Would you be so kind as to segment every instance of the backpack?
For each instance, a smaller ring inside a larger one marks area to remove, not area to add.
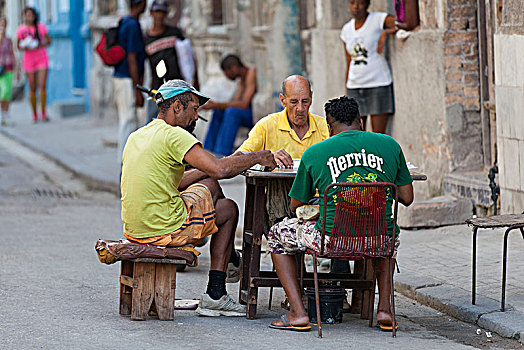
[[[105,65],[110,66],[116,66],[124,60],[126,53],[124,49],[119,42],[119,32],[121,25],[125,22],[122,20],[120,20],[117,26],[110,28],[103,32],[103,33],[98,44],[97,44],[95,49],[98,54]]]

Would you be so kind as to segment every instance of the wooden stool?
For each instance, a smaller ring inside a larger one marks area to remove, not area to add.
[[[186,265],[186,261],[181,259],[136,258],[138,259],[125,260],[121,260],[120,290],[119,313],[122,315],[131,315],[131,320],[144,320],[147,318],[149,311],[156,311],[160,320],[173,320],[174,314],[175,289],[176,285],[176,269],[177,265]]]

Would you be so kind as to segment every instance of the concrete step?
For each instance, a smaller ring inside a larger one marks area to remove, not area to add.
[[[413,228],[434,227],[458,224],[463,224],[466,219],[470,218],[474,215],[483,216],[493,215],[493,203],[491,199],[491,190],[489,186],[488,170],[468,172],[452,173],[444,175],[443,182],[444,196],[438,197],[423,201],[415,201],[410,207],[406,208],[402,206],[399,207],[399,226],[406,228]]]
[[[78,116],[82,115],[86,113],[86,107],[85,102],[83,98],[76,98],[68,100],[62,100],[58,102],[54,102],[50,108],[54,117],[65,118],[74,116]]]
[[[399,206],[398,225],[404,229],[416,229],[460,224],[464,224],[466,219],[471,218],[473,214],[473,205],[470,199],[458,198],[451,196],[440,196],[428,200],[420,201],[416,201],[409,207]]]
[[[488,209],[494,205],[491,199],[491,190],[489,186],[488,171],[483,171],[465,172],[445,174],[443,180],[443,185],[444,195],[448,195],[466,199],[473,200],[476,206],[480,206]]]

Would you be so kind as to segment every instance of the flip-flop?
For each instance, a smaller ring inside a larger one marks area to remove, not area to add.
[[[377,326],[381,331],[388,332],[392,332],[393,328],[393,326],[391,325],[383,325],[382,323],[378,322],[377,321]],[[398,324],[395,325],[395,330],[398,330]]]
[[[283,326],[278,326],[270,324],[269,327],[270,328],[282,330],[292,331],[301,332],[307,332],[311,330],[311,326],[308,325],[304,326],[295,326],[290,323],[286,315],[282,315],[280,318],[283,324]]]

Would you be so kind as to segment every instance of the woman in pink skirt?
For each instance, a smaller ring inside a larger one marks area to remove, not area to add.
[[[30,89],[30,102],[33,113],[33,123],[38,121],[37,111],[36,90],[40,88],[41,117],[42,121],[48,121],[46,114],[46,85],[49,63],[46,48],[51,42],[47,29],[44,24],[38,22],[38,17],[35,9],[27,6],[24,10],[24,16],[25,24],[20,25],[17,31],[18,49],[23,51],[22,67],[28,78]]]

